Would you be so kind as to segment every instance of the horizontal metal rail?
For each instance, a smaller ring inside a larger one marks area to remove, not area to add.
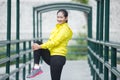
[[[115,42],[117,43],[113,42],[108,41],[110,42],[108,42],[97,40],[89,38],[88,39],[89,41],[95,43],[99,44],[110,47],[116,48],[120,49],[120,43],[119,43]]]
[[[97,55],[96,52],[90,47],[92,46],[88,46],[88,49],[90,53],[89,58],[91,67],[95,70],[95,74],[96,72],[97,74],[101,80],[104,80],[104,76],[103,78],[104,74],[105,73],[99,73],[99,67],[96,67],[97,64],[94,63],[95,61],[94,62],[92,58],[96,58],[94,59],[98,61],[98,62],[103,64],[103,67],[104,65],[107,69],[108,67],[109,72],[110,72],[115,76],[118,78],[120,78],[120,72],[116,65],[117,65],[116,60],[117,56],[117,49],[120,49],[120,43],[110,42],[106,42],[100,41],[93,39],[88,38],[88,41],[92,42],[91,43],[99,45],[100,44],[104,46],[105,46],[109,47],[110,51],[109,49],[109,55],[111,52],[111,57],[108,59],[111,59],[111,63],[107,62],[109,61],[104,61],[104,57],[100,57],[98,53]],[[113,53],[112,54],[112,49],[115,49],[116,51]],[[115,64],[115,66],[111,65],[114,64]],[[114,61],[115,59],[115,63]]]
[[[36,40],[34,39],[30,40],[19,40],[7,41],[3,41],[0,43],[0,45],[1,43],[3,48],[3,44],[5,46],[7,46],[7,44],[11,44],[12,46],[12,44],[23,43],[21,44],[29,43],[28,46],[29,44],[29,49],[28,47],[24,47],[24,45],[20,47],[24,49],[20,51],[18,55],[15,51],[10,51],[10,54],[14,52],[15,53],[10,56],[11,57],[4,56],[4,57],[0,59],[0,65],[5,64],[8,62],[14,62],[14,66],[16,63],[16,59],[19,58],[20,58],[18,63],[21,64],[22,62],[22,66],[18,68],[17,68],[9,73],[10,74],[5,73],[4,75],[3,73],[1,77],[0,75],[0,80],[6,80],[7,79],[12,75],[16,73],[25,68],[26,68],[26,65],[29,65],[29,69],[32,61],[32,55],[31,57],[33,50],[31,48],[31,42],[32,44],[33,40]],[[26,61],[24,64],[23,60],[25,59],[29,59],[27,60]],[[20,56],[24,56],[26,57],[25,58],[23,57]],[[24,55],[29,55],[27,56]],[[11,63],[10,65],[12,65]],[[2,57],[2,54],[1,55]]]

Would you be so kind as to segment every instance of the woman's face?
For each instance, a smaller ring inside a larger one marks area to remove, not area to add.
[[[58,24],[61,24],[66,22],[67,20],[67,16],[66,18],[62,12],[59,12],[57,15],[57,20]]]

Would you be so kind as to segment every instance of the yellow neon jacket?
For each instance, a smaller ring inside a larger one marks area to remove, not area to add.
[[[72,37],[73,33],[71,29],[69,27],[67,23],[62,23],[64,24],[56,24],[56,26],[53,30],[50,35],[50,37],[47,42],[43,43],[41,46],[41,48],[45,49],[49,49],[50,51],[50,55],[52,56],[53,55],[57,55],[66,56],[67,50],[67,46],[68,42]]]

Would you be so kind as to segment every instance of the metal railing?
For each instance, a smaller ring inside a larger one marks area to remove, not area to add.
[[[120,43],[106,42],[102,41],[98,41],[94,39],[89,39],[91,38],[87,39],[91,42],[89,46],[88,45],[89,53],[89,61],[91,69],[91,72],[93,76],[93,80],[99,80],[97,79],[104,80],[116,80],[120,78],[120,72],[118,68],[117,67],[117,54],[119,51],[120,47]],[[100,45],[103,45],[103,49],[100,49]],[[102,54],[101,52],[102,50]]]
[[[4,40],[0,41],[0,65],[1,69],[0,70],[2,73],[0,73],[0,80],[11,80],[10,76],[11,77],[13,75],[17,76],[13,78],[16,80],[20,80],[21,77],[23,79],[21,80],[25,80],[26,79],[25,74],[26,76],[26,65],[28,65],[28,72],[30,72],[31,67],[32,55],[31,44],[33,40],[36,40],[34,39],[24,40],[20,40],[20,25],[19,27],[20,23],[20,4],[19,0],[16,0],[16,39],[14,40],[11,39],[11,19],[12,21],[11,12],[11,8],[12,10],[11,3],[12,5],[11,0],[7,0],[7,24],[6,22],[7,26],[6,34],[6,40]],[[10,70],[12,69],[11,66],[13,65],[15,66],[14,70]],[[20,77],[20,72],[21,70],[23,75],[21,76]],[[4,66],[6,67],[3,67],[6,69],[4,70],[5,69],[1,70],[3,65]],[[0,35],[3,36],[5,35]],[[23,65],[20,65],[21,64]]]
[[[29,65],[28,71],[30,72],[31,67],[32,55],[31,44],[32,40],[14,40],[10,41],[0,41],[0,48],[2,52],[2,48],[4,52],[5,50],[4,55],[1,51],[0,54],[1,54],[0,61],[0,65],[1,67],[4,66],[5,63],[6,69],[5,68],[6,72],[0,75],[0,80],[9,80],[11,75],[16,74],[15,80],[20,80],[21,76],[19,76],[19,72],[22,70],[23,70],[22,75],[23,73],[23,80],[25,80],[26,69],[26,65]],[[12,71],[10,70],[12,65],[14,65],[17,67]],[[23,45],[19,47],[16,45],[21,44]],[[13,50],[11,47],[12,46],[15,45]],[[28,46],[25,45],[29,44],[28,45]],[[21,66],[19,65],[22,64]]]
[[[120,47],[120,43],[114,43],[109,41],[109,16],[110,4],[110,0],[96,0],[97,2],[97,18],[96,25],[97,23],[96,30],[96,39],[95,39],[91,36],[88,35],[88,52],[89,56],[88,57],[88,61],[90,65],[91,71],[92,76],[93,74],[93,80],[116,80],[120,79],[120,72],[118,68],[117,67],[117,55],[119,51]],[[92,35],[92,32],[91,33]]]

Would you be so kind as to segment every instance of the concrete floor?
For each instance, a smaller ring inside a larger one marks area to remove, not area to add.
[[[77,60],[75,61],[67,61],[63,69],[62,76],[61,75],[61,80],[92,80],[92,76],[90,74],[90,70],[89,66],[87,62],[87,60]],[[42,68],[44,72],[43,74],[39,75],[34,78],[30,79],[25,79],[28,80],[51,80],[49,66],[47,64],[43,63],[42,66]]]

